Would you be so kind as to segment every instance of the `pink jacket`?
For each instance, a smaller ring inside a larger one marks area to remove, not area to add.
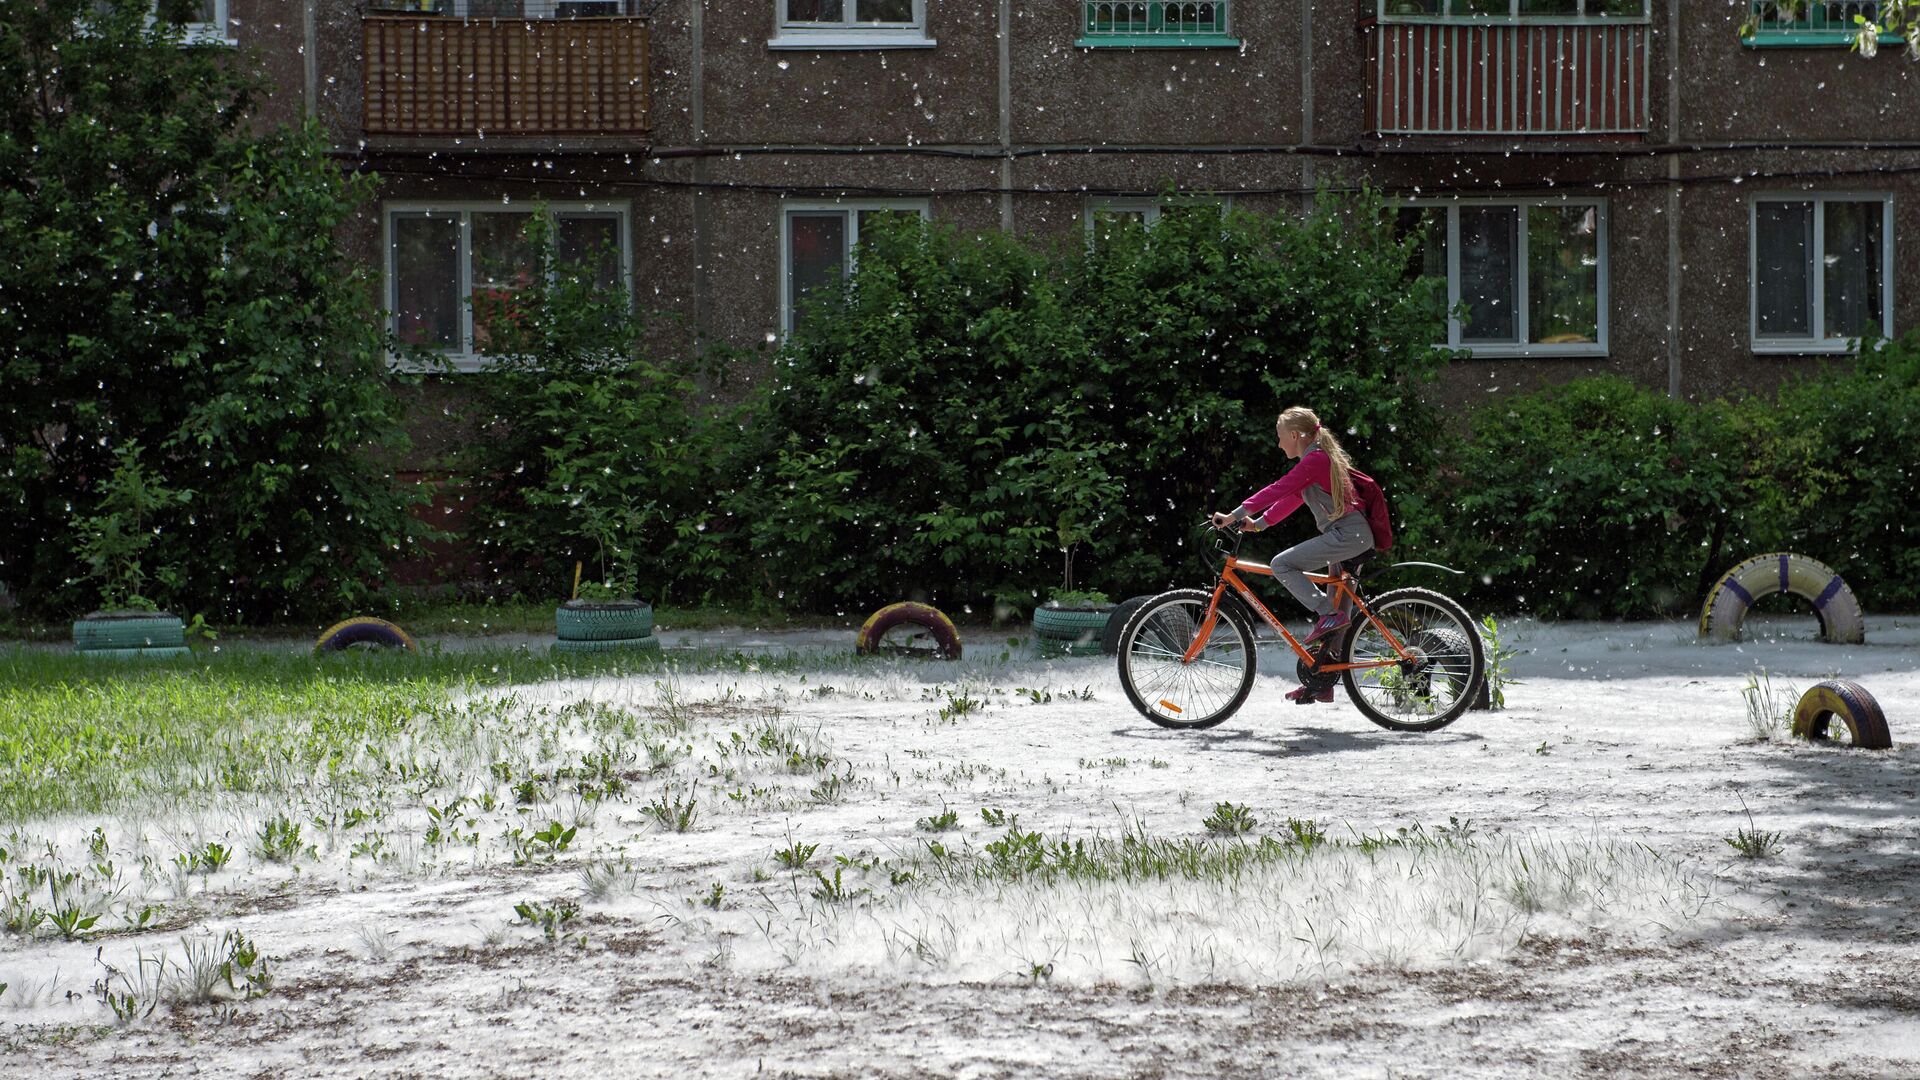
[[[1249,516],[1262,518],[1267,526],[1275,525],[1305,503],[1313,508],[1318,529],[1324,530],[1331,522],[1362,505],[1357,492],[1349,485],[1347,507],[1334,514],[1331,497],[1330,457],[1317,447],[1306,452],[1286,474],[1244,501],[1242,506]]]

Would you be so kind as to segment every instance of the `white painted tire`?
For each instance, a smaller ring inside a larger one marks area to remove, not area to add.
[[[1840,575],[1822,563],[1799,554],[1777,552],[1757,556],[1739,564],[1722,576],[1709,593],[1700,616],[1699,637],[1727,641],[1738,641],[1745,616],[1756,599],[1777,593],[1788,593],[1811,602],[1821,625],[1820,639],[1829,643],[1858,644],[1865,639],[1864,621],[1859,603]]]

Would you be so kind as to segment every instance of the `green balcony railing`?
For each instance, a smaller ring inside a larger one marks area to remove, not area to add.
[[[1231,35],[1229,0],[1083,0],[1083,34],[1075,44],[1085,47],[1115,46],[1126,47],[1190,47],[1237,46],[1241,43]]]
[[[1742,40],[1750,47],[1843,47],[1852,44],[1861,27],[1856,17],[1877,21],[1881,4],[1875,0],[1753,0],[1748,21],[1743,30]],[[1899,34],[1883,33],[1878,37],[1881,44],[1896,45],[1903,41]]]

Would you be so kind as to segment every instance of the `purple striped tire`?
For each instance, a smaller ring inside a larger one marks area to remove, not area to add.
[[[1803,694],[1797,706],[1792,729],[1794,736],[1816,742],[1833,740],[1836,720],[1843,726],[1853,747],[1863,749],[1891,749],[1892,743],[1889,728],[1884,714],[1875,698],[1858,684],[1847,680],[1831,680],[1818,683]]]
[[[1777,593],[1787,593],[1810,601],[1820,622],[1820,639],[1829,643],[1858,644],[1865,639],[1864,621],[1859,603],[1842,578],[1827,565],[1802,555],[1780,552],[1758,555],[1735,566],[1716,582],[1703,605],[1698,636],[1725,641],[1738,640],[1745,616],[1756,599]]]

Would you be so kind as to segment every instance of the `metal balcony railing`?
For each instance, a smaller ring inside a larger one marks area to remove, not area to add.
[[[1412,21],[1373,20],[1363,25],[1367,46],[1367,113],[1369,130],[1376,134],[1471,136],[1642,136],[1649,128],[1650,24],[1616,19],[1542,24],[1511,20],[1457,22],[1442,18]]]
[[[387,15],[364,16],[364,126],[368,136],[458,138],[580,136],[643,139],[649,127],[649,21],[636,17],[557,19]]]
[[[633,16],[645,14],[641,9],[643,0],[370,0],[369,12],[379,14],[429,14],[473,18],[550,19]]]
[[[1822,47],[1845,46],[1854,41],[1860,29],[1856,16],[1869,20],[1878,20],[1881,7],[1879,0],[1800,0],[1796,3],[1785,0],[1752,0],[1748,21],[1743,28],[1743,41],[1751,47]],[[1878,37],[1882,44],[1898,44],[1901,40],[1900,35],[1883,33]]]
[[[1229,0],[1083,0],[1082,44],[1225,43],[1231,38]]]

